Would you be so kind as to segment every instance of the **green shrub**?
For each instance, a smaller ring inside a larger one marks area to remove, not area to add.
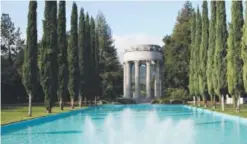
[[[159,104],[160,103],[159,99],[155,99],[151,101],[151,104]]]
[[[171,99],[170,104],[183,104],[183,101],[181,100],[172,100]]]
[[[180,88],[168,88],[166,89],[164,94],[167,99],[178,100],[183,100],[181,101],[189,99],[189,94],[187,90]]]
[[[116,102],[122,104],[136,104],[136,101],[133,99],[123,98],[120,98],[116,99]]]

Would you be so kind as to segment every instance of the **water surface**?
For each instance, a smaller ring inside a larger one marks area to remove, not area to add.
[[[72,114],[62,116],[52,121],[40,121],[17,128],[10,127],[6,132],[2,133],[2,144],[53,144],[57,143],[62,144],[247,144],[247,125],[239,121],[229,119],[226,117],[220,116],[213,113],[207,113],[203,111],[189,108],[183,105],[157,105],[142,104],[138,105],[107,105],[89,108]]]

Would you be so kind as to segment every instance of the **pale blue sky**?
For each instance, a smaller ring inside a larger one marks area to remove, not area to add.
[[[134,44],[143,43],[147,43],[162,44],[161,40],[164,35],[171,33],[175,23],[178,12],[183,6],[186,1],[158,1],[154,2],[150,1],[129,1],[125,2],[113,1],[109,1],[105,2],[101,1],[76,1],[78,8],[83,7],[85,11],[88,11],[90,15],[95,17],[99,10],[103,12],[112,30],[113,37],[115,40],[115,44],[117,48],[120,59],[122,61],[123,48],[130,46]],[[20,27],[24,38],[26,34],[27,17],[28,9],[28,1],[1,1],[1,13],[9,13],[16,27]],[[37,10],[38,14],[37,21],[38,19],[38,35],[40,40],[42,33],[42,22],[44,10],[44,1],[39,1]],[[67,11],[67,30],[71,29],[70,28],[70,18],[72,3],[72,1],[67,1],[66,7]],[[227,19],[230,20],[230,1],[226,2],[227,15]],[[193,7],[201,7],[202,1],[192,1]]]

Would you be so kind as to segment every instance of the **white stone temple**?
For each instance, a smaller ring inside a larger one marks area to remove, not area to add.
[[[162,96],[162,82],[164,70],[163,50],[160,46],[151,44],[143,44],[141,45],[137,45],[130,48],[125,49],[124,58],[123,69],[124,67],[124,93],[123,97],[125,98],[129,98],[140,99],[140,67],[141,65],[145,65],[146,71],[146,98],[150,99],[153,98],[158,98]],[[154,89],[154,94],[152,94],[151,89],[152,76],[153,72],[155,74]],[[133,95],[132,88],[132,76],[134,76],[134,84],[135,86],[134,93]],[[132,74],[131,68],[134,67],[134,74]]]

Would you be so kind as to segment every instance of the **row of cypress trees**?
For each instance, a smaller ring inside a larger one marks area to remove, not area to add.
[[[51,114],[52,107],[58,98],[60,102],[61,111],[63,110],[64,102],[63,104],[64,98],[68,95],[67,90],[69,92],[72,110],[74,107],[74,102],[77,98],[79,106],[81,106],[82,97],[91,101],[92,101],[93,97],[100,95],[100,89],[99,60],[99,41],[98,34],[96,30],[94,18],[90,17],[88,13],[85,14],[83,9],[80,10],[79,23],[78,22],[78,12],[76,3],[73,3],[71,17],[71,28],[69,34],[66,33],[66,1],[60,1],[59,4],[58,17],[57,14],[57,1],[45,1],[45,5],[43,25],[43,35],[41,43],[39,58],[37,58],[38,53],[37,46],[37,1],[30,1],[29,4],[28,23],[27,32],[27,45],[25,49],[25,52],[23,68],[23,80],[29,95],[29,115],[31,116],[32,112],[31,110],[32,98],[35,94],[39,82],[41,84],[44,96],[44,101],[47,112]]]
[[[212,101],[215,109],[215,100],[216,96],[221,97],[222,101],[224,101],[224,96],[229,93],[234,99],[234,104],[238,112],[239,110],[239,106],[238,101],[240,96],[247,92],[247,70],[247,63],[246,59],[247,47],[246,43],[247,39],[246,36],[247,29],[246,31],[247,20],[244,25],[243,12],[243,1],[232,1],[231,16],[231,22],[228,29],[226,22],[225,1],[211,1],[211,17],[209,21],[208,16],[208,6],[207,1],[203,1],[202,8],[202,15],[197,7],[197,12],[193,13],[191,24],[191,52],[190,63],[189,84],[190,94],[193,96],[197,96],[198,100],[202,97],[206,107],[207,104],[208,95]],[[223,106],[221,110],[225,110]],[[247,13],[246,9],[244,13]],[[246,6],[247,2],[245,2]],[[246,18],[247,14],[245,14]]]

